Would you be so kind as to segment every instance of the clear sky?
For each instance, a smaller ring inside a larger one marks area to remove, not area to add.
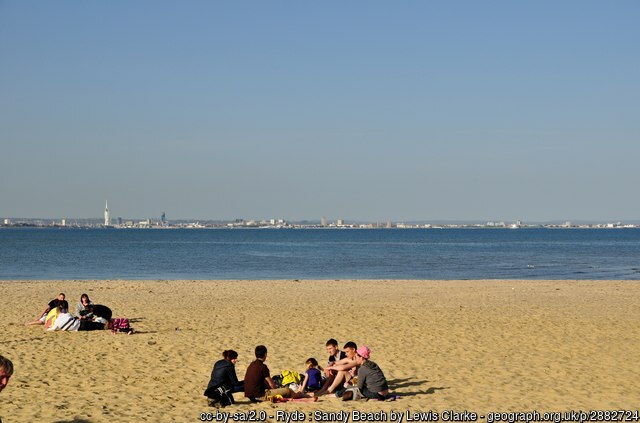
[[[157,218],[165,210],[168,219],[298,219],[417,220],[640,220],[639,174],[640,137],[640,2],[636,1],[179,1],[0,1],[0,217],[100,217],[108,199],[112,217]]]

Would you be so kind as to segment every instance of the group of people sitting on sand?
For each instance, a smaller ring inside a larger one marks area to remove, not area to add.
[[[235,369],[239,354],[232,350],[224,350],[222,359],[214,364],[210,380],[204,394],[210,406],[226,406],[234,403],[233,394],[241,392],[252,402],[288,400],[315,401],[322,395],[332,394],[344,400],[356,400],[361,398],[383,400],[392,400],[396,398],[391,394],[384,374],[378,365],[370,360],[371,350],[365,345],[359,347],[353,342],[347,342],[341,352],[335,339],[329,339],[325,345],[329,356],[326,367],[323,369],[313,357],[305,361],[306,370],[301,384],[289,383],[278,386],[265,362],[267,358],[267,348],[262,344],[255,348],[255,360],[248,367],[243,381],[238,380]]]
[[[41,314],[39,318],[26,324],[28,325],[43,325],[47,331],[86,331],[110,329],[114,332],[124,332],[129,334],[133,333],[133,329],[129,325],[128,319],[124,318],[112,318],[113,313],[109,307],[99,304],[93,304],[87,294],[83,293],[75,308],[75,316],[69,312],[69,306],[64,293],[60,293],[57,298],[51,300]]]

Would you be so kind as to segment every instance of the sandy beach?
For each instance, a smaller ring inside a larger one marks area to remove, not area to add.
[[[362,401],[346,402],[324,396],[317,403],[250,404],[238,393],[236,405],[224,411],[263,410],[273,416],[276,410],[312,412],[317,410],[336,411],[472,411],[481,414],[496,411],[636,410],[640,407],[640,282],[630,281],[283,281],[0,281],[3,305],[0,309],[0,353],[13,361],[16,372],[0,396],[0,412],[3,422],[179,422],[200,421],[200,413],[215,410],[207,407],[203,393],[213,365],[224,349],[234,348],[240,355],[236,373],[242,378],[258,343],[269,347],[268,365],[274,375],[285,369],[302,372],[308,356],[326,363],[325,341],[330,338],[369,345],[373,359],[383,370],[393,391],[401,397],[395,402]],[[102,331],[92,332],[46,333],[42,326],[26,327],[60,291],[65,293],[72,309],[85,291],[95,303],[111,306],[115,317],[128,317],[137,332],[130,336]]]

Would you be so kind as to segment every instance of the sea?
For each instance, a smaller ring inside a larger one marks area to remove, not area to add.
[[[220,279],[378,279],[601,279],[640,280],[640,229],[559,229],[537,228],[503,229],[238,229],[108,229],[32,228],[1,228],[0,233],[0,280],[105,279],[188,279],[197,280]]]

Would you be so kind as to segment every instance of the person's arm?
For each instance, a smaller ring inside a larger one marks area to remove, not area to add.
[[[351,363],[355,360],[352,360],[347,357],[344,358],[333,362],[332,362],[334,366],[336,365],[340,365],[350,363]]]
[[[234,387],[238,385],[238,379],[236,374],[235,367],[234,368],[233,366],[229,368],[228,373],[228,377],[231,383],[231,387]]]
[[[309,380],[309,377],[308,372],[305,372],[305,376],[301,386],[299,390],[301,392],[303,392],[307,385]]]
[[[347,359],[347,363],[343,364],[336,364],[333,366],[332,367],[333,370],[348,370],[356,366],[356,363],[352,361],[348,360]]]
[[[40,319],[44,316],[46,316],[51,309],[48,305],[43,312],[41,314],[39,318]]]
[[[266,382],[270,389],[274,389],[276,388],[276,384],[275,383],[270,376],[267,376],[265,379]]]
[[[335,365],[335,361],[329,361],[327,365],[324,370],[324,372],[327,377],[331,375],[332,373],[333,366]]]
[[[360,374],[358,376],[357,386],[360,391],[364,388],[367,375],[368,372],[364,371],[366,372],[358,372],[363,374]]]
[[[80,303],[78,303],[77,305],[76,303],[75,314],[79,319],[83,319],[86,317],[81,315],[81,311],[85,310],[84,309],[84,306]]]

